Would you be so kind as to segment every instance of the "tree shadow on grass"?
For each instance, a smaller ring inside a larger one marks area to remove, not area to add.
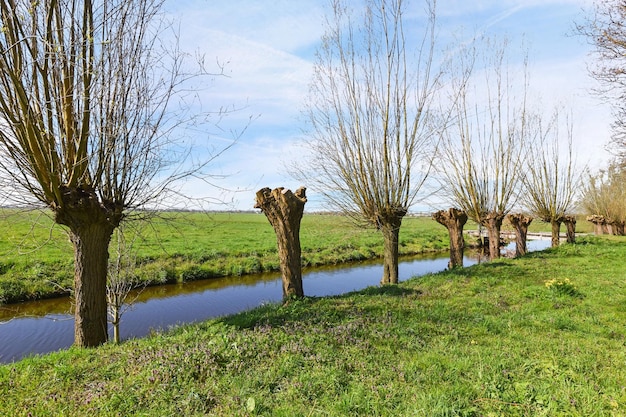
[[[509,268],[514,266],[513,264],[505,262],[487,262],[482,264],[481,264],[475,269],[482,268],[489,269],[493,269],[497,268],[498,269],[505,268]]]
[[[346,294],[346,296],[357,293],[358,294],[370,296],[414,296],[419,295],[423,292],[421,290],[397,285],[386,285],[382,286],[371,286],[357,292],[350,293]]]
[[[248,329],[263,325],[278,326],[296,322],[314,323],[319,322],[327,323],[342,322],[362,313],[361,306],[358,300],[354,300],[354,296],[377,297],[418,297],[423,291],[416,289],[397,285],[370,286],[362,290],[334,296],[318,297],[307,297],[300,299],[293,299],[283,303],[270,303],[245,312],[239,313],[221,318],[219,321],[227,325],[242,329]]]

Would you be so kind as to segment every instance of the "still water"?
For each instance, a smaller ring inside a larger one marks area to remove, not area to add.
[[[195,322],[242,311],[256,307],[264,303],[279,302],[282,297],[282,286],[279,272],[237,277],[231,277],[152,287],[143,290],[121,318],[120,331],[122,339],[142,337],[154,330],[163,330],[179,324]],[[69,298],[61,298],[0,306],[0,362],[5,363],[15,361],[29,355],[46,353],[69,347],[73,342],[73,317],[71,313],[71,302]],[[342,294],[378,284],[382,275],[382,264],[377,260],[346,265],[303,270],[303,285],[306,296],[325,296]],[[447,267],[448,255],[444,253],[401,259],[399,266],[400,280],[443,270]],[[528,241],[528,251],[541,250],[550,245],[549,241]],[[468,266],[477,262],[478,256],[464,258],[464,265]],[[514,246],[503,249],[511,250]]]

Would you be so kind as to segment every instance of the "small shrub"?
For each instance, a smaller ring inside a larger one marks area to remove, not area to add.
[[[176,271],[172,266],[159,263],[151,263],[143,265],[140,269],[134,271],[138,281],[150,285],[172,283],[177,281]]]

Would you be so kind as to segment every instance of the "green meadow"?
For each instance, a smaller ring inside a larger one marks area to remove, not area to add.
[[[115,345],[109,344],[93,349],[73,349],[0,366],[0,414],[18,416],[157,416],[174,415],[197,416],[618,416],[626,416],[626,240],[622,237],[591,237],[516,259],[505,259],[412,279],[395,286],[375,287],[340,296],[291,301],[285,305],[271,304],[246,312]]]
[[[229,213],[163,212],[153,216],[150,221],[129,222],[125,229],[127,246],[138,264],[134,272],[138,286],[190,281],[225,276],[233,276],[279,270],[279,264],[274,231],[262,213]],[[53,224],[52,219],[43,212],[30,211],[0,210],[0,303],[5,303],[66,295],[73,286],[73,250],[64,229]],[[383,237],[376,230],[358,225],[346,217],[337,215],[305,213],[301,226],[302,263],[305,267],[343,263],[380,257],[383,251]],[[409,217],[404,218],[400,235],[400,255],[410,255],[445,250],[449,247],[446,229],[428,217]],[[536,220],[531,224],[530,231],[549,232],[549,225]],[[582,220],[577,227],[580,232],[591,232],[591,224]],[[465,230],[476,230],[476,224],[467,223]],[[511,228],[505,223],[502,230]],[[117,241],[114,235],[112,245]]]
[[[225,276],[232,276],[278,270],[279,264],[274,231],[262,213],[226,213],[166,212],[154,217],[148,222],[130,222],[125,230],[128,248],[136,259],[137,266],[134,272],[139,285],[153,285]],[[48,297],[66,294],[73,284],[73,250],[64,229],[54,225],[49,217],[41,213],[5,210],[0,217],[0,303]],[[327,265],[374,258],[382,255],[383,237],[376,230],[359,226],[342,216],[306,213],[302,220],[301,231],[303,266]],[[429,218],[423,217],[407,217],[403,223],[400,240],[400,254],[406,255],[445,250],[448,246],[446,229]]]

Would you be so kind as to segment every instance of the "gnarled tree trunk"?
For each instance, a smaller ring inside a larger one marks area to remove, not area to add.
[[[85,347],[91,347],[99,345],[108,341],[106,288],[108,264],[108,248],[113,230],[110,225],[100,223],[84,224],[77,228],[70,228],[70,239],[74,246],[75,256],[74,298],[75,304],[75,345]]]
[[[505,216],[504,214],[496,212],[489,212],[482,222],[483,226],[487,229],[489,244],[489,255],[490,259],[496,259],[500,257],[500,236],[501,226]]]
[[[594,225],[594,234],[597,235],[602,235],[604,232],[604,226],[605,220],[603,216],[597,215],[591,215],[586,218],[586,219]]]
[[[560,216],[559,218],[550,220],[551,228],[551,247],[558,247],[560,243],[560,226],[563,220]]]
[[[533,218],[522,213],[516,213],[507,215],[507,219],[511,224],[514,228],[516,233],[516,257],[524,256],[527,252],[527,234],[528,228],[531,223]]]
[[[464,240],[463,235],[463,228],[468,219],[467,215],[464,211],[454,208],[449,208],[451,209],[437,211],[432,216],[433,219],[446,227],[449,233],[450,245],[450,260],[448,264],[448,268],[463,267]]]
[[[74,248],[75,273],[74,278],[74,300],[75,334],[74,345],[82,347],[91,347],[100,345],[108,341],[106,287],[109,255],[108,249],[113,231],[120,223],[123,216],[121,207],[104,204],[100,202],[95,191],[87,185],[70,188],[61,188],[63,205],[59,207],[51,206],[55,214],[55,222],[69,227],[69,236]]]
[[[295,193],[280,187],[272,191],[268,188],[263,188],[256,193],[256,203],[254,207],[261,209],[274,229],[276,233],[283,287],[283,301],[293,297],[304,297],[302,278],[300,233],[300,225],[303,214],[304,206],[307,200],[305,195],[306,187],[301,187]]]
[[[562,217],[565,224],[566,228],[567,243],[575,243],[575,233],[576,225],[577,221],[575,216],[571,215],[570,215]]]
[[[114,228],[109,222],[96,220],[102,213],[97,209],[92,212],[91,216],[86,212],[81,213],[82,222],[75,213],[69,224],[69,236],[74,248],[74,264],[75,268],[74,281],[74,304],[75,332],[74,345],[84,347],[93,347],[104,343],[108,340],[106,287],[109,255],[108,248]]]
[[[398,262],[399,258],[399,234],[402,218],[401,216],[399,217],[392,218],[380,224],[380,229],[383,235],[384,242],[383,265],[383,275],[380,282],[381,285],[390,284],[397,284],[399,281]]]

